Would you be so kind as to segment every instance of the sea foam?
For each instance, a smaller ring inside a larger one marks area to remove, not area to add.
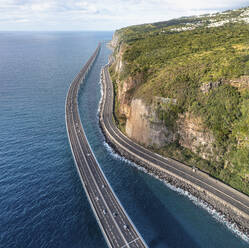
[[[242,239],[246,242],[249,243],[249,236],[239,230],[238,226],[236,224],[229,221],[224,214],[219,213],[219,212],[204,201],[194,196],[187,191],[177,187],[161,179],[156,175],[150,172],[146,169],[127,159],[121,156],[116,152],[114,151],[110,145],[106,142],[104,142],[104,146],[109,153],[110,153],[113,158],[118,159],[127,164],[137,168],[138,170],[142,171],[155,178],[161,181],[170,189],[181,195],[182,195],[186,197],[197,206],[200,207],[206,211],[214,218],[219,222],[226,226],[230,231]]]

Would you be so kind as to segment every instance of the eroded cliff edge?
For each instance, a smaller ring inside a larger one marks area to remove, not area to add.
[[[191,165],[196,166],[236,188],[249,194],[248,184],[249,176],[249,155],[248,130],[246,126],[248,122],[248,111],[249,103],[248,99],[249,79],[246,62],[242,65],[237,60],[238,56],[246,56],[249,47],[243,39],[243,32],[248,28],[248,24],[242,23],[223,27],[223,33],[215,28],[199,28],[194,31],[177,30],[166,22],[159,25],[145,25],[130,27],[117,31],[114,35],[111,44],[114,48],[114,62],[110,69],[115,89],[115,116],[120,129],[133,140],[163,155],[171,157]],[[240,29],[239,39],[235,39],[236,33],[232,38],[230,32],[239,27]],[[224,45],[225,36],[229,36]],[[184,19],[184,25],[180,24],[182,29],[186,23]],[[231,59],[227,63],[227,55]],[[208,38],[212,42],[206,43]],[[238,68],[232,71],[233,66]],[[194,45],[195,39],[198,46]],[[187,42],[188,46],[184,47]]]

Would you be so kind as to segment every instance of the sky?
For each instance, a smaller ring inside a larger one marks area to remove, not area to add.
[[[130,25],[163,21],[183,16],[187,16],[218,12],[225,10],[249,6],[249,0],[0,0],[0,31],[11,30],[41,31],[66,30],[115,30]]]

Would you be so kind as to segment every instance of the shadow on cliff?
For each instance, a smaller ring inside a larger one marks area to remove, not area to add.
[[[110,153],[110,159],[108,162],[108,158],[104,159],[103,163],[109,163],[108,167],[112,172],[112,178],[110,178],[110,182],[114,189],[115,192],[123,192],[119,188],[126,187],[124,194],[117,194],[121,196],[120,200],[125,207],[125,205],[127,194],[129,194],[129,208],[132,201],[134,212],[129,214],[132,220],[136,220],[137,225],[139,232],[142,225],[144,230],[142,234],[146,237],[146,242],[150,248],[199,248],[198,244],[193,239],[186,231],[179,221],[169,212],[166,206],[164,206],[158,197],[148,186],[148,184],[151,180],[146,181],[150,176],[143,173],[136,168],[126,165],[132,170],[127,170],[122,162],[118,165],[117,161],[121,161],[118,158],[114,159]],[[101,130],[98,125],[96,127],[96,114],[90,115],[93,112],[89,111],[88,122],[84,127],[90,141],[92,141],[92,147],[97,158],[105,158],[106,150],[102,148],[105,139]],[[96,98],[94,93],[96,90],[94,84],[83,84],[81,90],[85,87],[91,87],[84,89],[89,92],[88,96],[88,106],[93,106],[92,100],[94,102]],[[98,140],[98,146],[94,147],[94,140]],[[119,175],[118,173],[122,173],[122,170],[125,170],[125,176]],[[82,98],[79,101],[79,106],[83,105]],[[108,169],[104,168],[107,177],[108,179]],[[93,127],[97,128],[97,133],[92,131]],[[139,212],[138,216],[134,216],[135,212]],[[129,180],[134,181],[132,184],[129,184]],[[119,178],[118,183],[116,182],[116,178]],[[134,190],[134,182],[135,184],[136,190]],[[99,159],[100,164],[103,160]],[[146,229],[150,229],[146,233]],[[115,172],[117,173],[115,177]]]

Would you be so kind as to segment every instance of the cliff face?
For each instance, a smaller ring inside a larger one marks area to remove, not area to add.
[[[204,159],[211,160],[216,160],[213,156],[216,151],[215,146],[214,148],[215,139],[213,135],[208,128],[204,126],[202,121],[200,117],[198,117],[194,116],[189,113],[185,113],[184,115],[180,115],[179,119],[177,121],[179,140],[180,145],[188,149],[197,154]]]
[[[143,83],[143,76],[139,73],[134,76],[129,76],[122,80],[120,76],[125,69],[125,64],[123,60],[123,55],[125,51],[124,45],[119,45],[119,41],[117,36],[113,36],[112,45],[117,45],[116,50],[115,61],[113,65],[114,71],[116,75],[118,110],[119,114],[126,119],[125,128],[126,135],[137,142],[148,147],[154,146],[152,147],[160,148],[166,145],[174,142],[178,140],[180,145],[188,149],[202,157],[204,159],[209,159],[213,154],[215,150],[213,146],[214,140],[215,140],[211,132],[202,124],[202,120],[188,113],[185,114],[178,117],[176,121],[176,126],[173,131],[164,121],[159,118],[158,109],[159,105],[166,106],[171,103],[176,104],[176,99],[163,98],[155,96],[151,104],[145,103],[143,99],[133,97],[133,92],[137,87]]]
[[[118,89],[118,95],[117,95],[119,103],[120,103],[119,112],[124,115],[125,115],[127,119],[130,115],[131,104],[133,97],[133,91],[142,81],[142,75],[139,75],[139,74],[134,77],[135,78],[129,77],[125,80],[119,80],[117,81]]]
[[[126,134],[131,138],[137,141],[137,142],[146,146],[152,146],[161,147],[168,143],[171,143],[175,138],[173,132],[168,129],[165,125],[163,121],[159,120],[156,112],[154,106],[148,106],[140,99],[134,99],[131,101],[129,115],[127,116],[126,127]]]
[[[116,47],[115,61],[113,65],[114,70],[116,75],[118,75],[116,82],[118,87],[117,88],[118,111],[120,116],[124,117],[126,120],[125,127],[125,131],[128,137],[129,137],[137,142],[146,146],[152,146],[161,147],[168,143],[172,142],[174,139],[174,134],[168,130],[163,121],[160,120],[157,115],[155,110],[155,106],[150,106],[146,105],[142,99],[137,99],[133,97],[133,92],[139,85],[143,83],[143,75],[138,73],[133,76],[129,76],[123,80],[120,79],[120,75],[124,72],[125,66],[123,59],[123,55],[125,50],[125,45],[119,45],[119,39],[117,35],[114,35],[111,44]]]
[[[111,43],[114,48],[113,58],[114,62],[110,68],[115,90],[115,113],[119,128],[131,138],[161,154],[198,167],[238,189],[249,193],[249,137],[249,70],[248,55],[249,49],[248,42],[249,12],[248,8],[232,11],[195,17],[187,17],[164,22],[132,26],[118,30],[115,34]]]
[[[119,104],[119,108],[118,110],[119,114],[125,116],[127,119],[130,115],[131,106],[132,98],[132,92],[138,85],[142,83],[143,79],[143,78],[142,74],[138,74],[133,77],[129,76],[124,80],[120,80],[120,76],[123,72],[125,68],[125,65],[123,61],[123,55],[125,50],[125,46],[121,44],[119,47],[118,43],[119,45],[119,40],[117,35],[114,35],[111,44],[116,47],[115,48],[115,61],[113,65],[114,70],[116,75],[118,75],[116,80],[118,88],[116,94],[117,92],[117,99]]]
[[[118,34],[116,33],[118,32],[115,32],[112,38],[111,43],[110,43],[113,48],[114,48],[118,47],[118,44],[120,39]]]
[[[135,82],[129,78],[126,80],[122,81],[118,79],[117,80],[118,89],[117,94],[118,101],[120,106],[118,110],[120,114],[126,116],[129,114],[130,108],[129,106],[130,102],[129,91],[133,88],[135,87]],[[124,47],[120,46],[119,49],[119,50],[116,54],[114,68],[115,66],[115,72],[119,75],[123,72],[124,68],[123,61],[122,56],[123,58]],[[114,40],[113,44],[114,43],[115,44],[118,42]]]

